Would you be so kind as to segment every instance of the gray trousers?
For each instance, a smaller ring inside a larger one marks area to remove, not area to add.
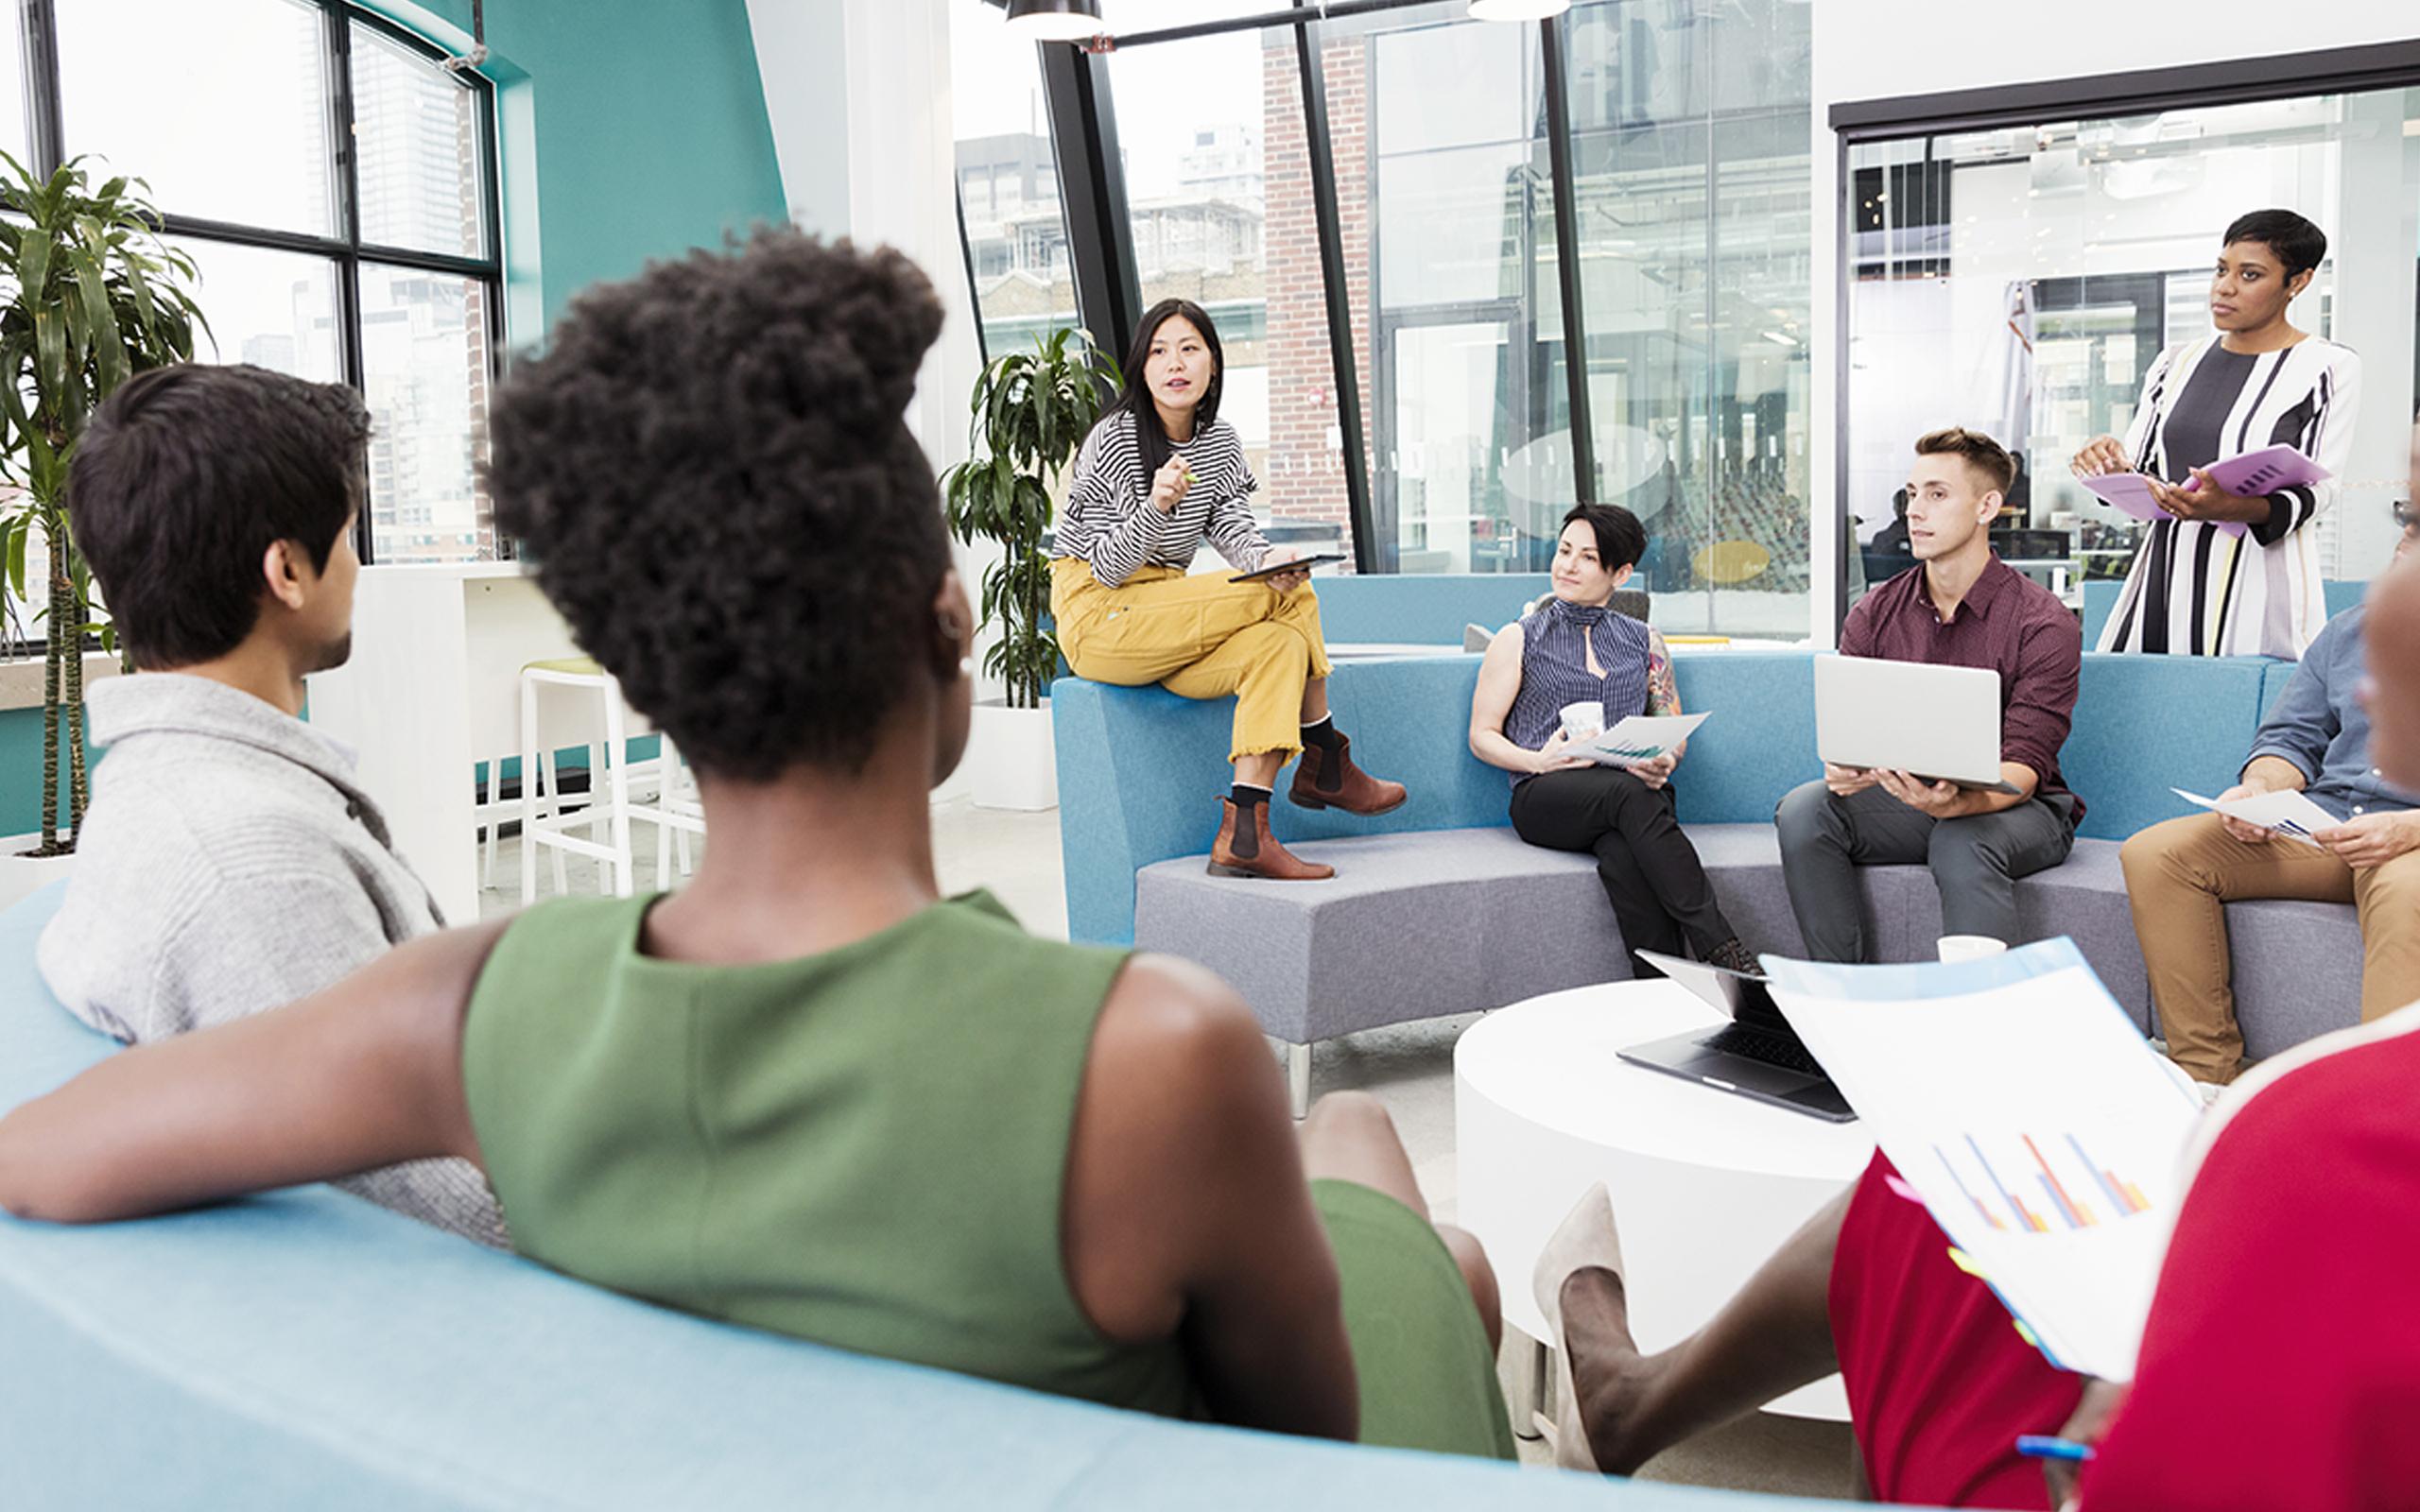
[[[2013,880],[2061,864],[2072,849],[2071,803],[2064,795],[2052,800],[2038,797],[1998,813],[1939,821],[1908,806],[1876,786],[1839,799],[1819,780],[1796,787],[1782,799],[1775,813],[1786,885],[1806,951],[1817,961],[1856,962],[1870,960],[1854,868],[1861,865],[1927,864],[1941,898],[1945,933],[1987,936],[2014,945],[2021,942]]]

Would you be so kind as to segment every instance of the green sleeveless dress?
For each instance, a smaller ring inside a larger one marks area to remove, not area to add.
[[[482,1158],[519,1251],[566,1275],[670,1307],[862,1352],[1168,1417],[1203,1417],[1201,1397],[1178,1342],[1131,1346],[1102,1337],[1077,1304],[1063,1271],[1060,1236],[1066,1154],[1094,1025],[1126,953],[1034,939],[984,893],[936,904],[886,931],[816,956],[752,966],[705,967],[647,957],[638,946],[648,898],[557,900],[526,912],[500,937],[477,983],[464,1026],[463,1078]],[[1512,1457],[1511,1431],[1478,1316],[1451,1256],[1419,1215],[1373,1189],[1322,1180],[1313,1194],[1338,1256],[1359,1383],[1363,1442]]]

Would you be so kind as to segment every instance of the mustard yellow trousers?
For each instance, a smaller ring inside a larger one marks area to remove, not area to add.
[[[1329,676],[1316,591],[1308,584],[1285,594],[1258,582],[1234,583],[1225,572],[1195,576],[1146,565],[1115,589],[1099,583],[1082,559],[1063,557],[1052,561],[1052,610],[1062,649],[1076,676],[1123,687],[1157,683],[1181,696],[1197,699],[1236,696],[1229,761],[1272,751],[1289,757],[1299,751],[1301,706],[1306,681]]]

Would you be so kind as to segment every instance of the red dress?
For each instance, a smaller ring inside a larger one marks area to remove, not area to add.
[[[2082,1480],[2084,1512],[2366,1512],[2420,1505],[2420,1295],[2411,1279],[2420,1238],[2420,1007],[2299,1054],[2231,1103],[2234,1114],[2209,1133],[2161,1272],[2133,1388]],[[1874,1489],[1880,1500],[1962,1506],[2047,1508],[2041,1467],[2013,1453],[2017,1435],[2056,1433],[2074,1410],[2082,1385],[2022,1341],[1990,1290],[1948,1261],[1946,1241],[1922,1207],[1891,1190],[1889,1161],[1878,1154],[1852,1197],[1834,1261],[1830,1302],[1836,1345]]]

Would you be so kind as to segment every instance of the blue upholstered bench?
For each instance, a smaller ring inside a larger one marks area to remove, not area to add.
[[[1720,1512],[1819,1503],[1591,1479],[1400,1452],[1368,1450],[1141,1417],[706,1322],[598,1291],[316,1187],[162,1219],[80,1229],[0,1220],[0,1506],[14,1508],[479,1509],[856,1508],[1115,1509],[1306,1505]],[[112,1052],[51,1000],[34,970],[34,938],[57,903],[54,890],[0,914],[0,1111],[48,1090]]]
[[[1468,754],[1465,730],[1478,658],[1460,655],[1339,665],[1330,700],[1368,768],[1409,784],[1409,802],[1374,821],[1274,804],[1272,825],[1287,845],[1340,868],[1334,882],[1276,885],[1207,876],[1202,858],[1224,788],[1228,705],[1064,679],[1052,690],[1061,790],[1063,836],[1071,934],[1080,940],[1133,943],[1200,960],[1239,988],[1271,1036],[1292,1047],[1297,1094],[1306,1086],[1308,1046],[1356,1030],[1498,1006],[1540,992],[1630,975],[1629,959],[1587,857],[1527,848],[1509,830],[1507,778]],[[2170,785],[2214,793],[2232,783],[2263,713],[2281,692],[2292,664],[2261,660],[2087,656],[2064,771],[2088,810],[2070,861],[2018,885],[2030,936],[2072,936],[2117,997],[2151,1030],[2149,991],[2118,861],[2118,842],[2145,826],[2189,811]],[[1817,774],[1809,656],[1802,651],[1706,651],[1679,658],[1684,705],[1713,713],[1676,778],[1680,816],[1701,850],[1728,916],[1753,948],[1794,954],[1802,947],[1783,885],[1771,815],[1783,793]],[[2278,902],[2229,905],[2238,1007],[2251,1053],[2261,1057],[2358,1019],[2359,931],[2348,906]],[[1889,960],[1927,955],[1941,930],[1938,896],[1923,868],[1872,868],[1859,872],[1873,938]]]

